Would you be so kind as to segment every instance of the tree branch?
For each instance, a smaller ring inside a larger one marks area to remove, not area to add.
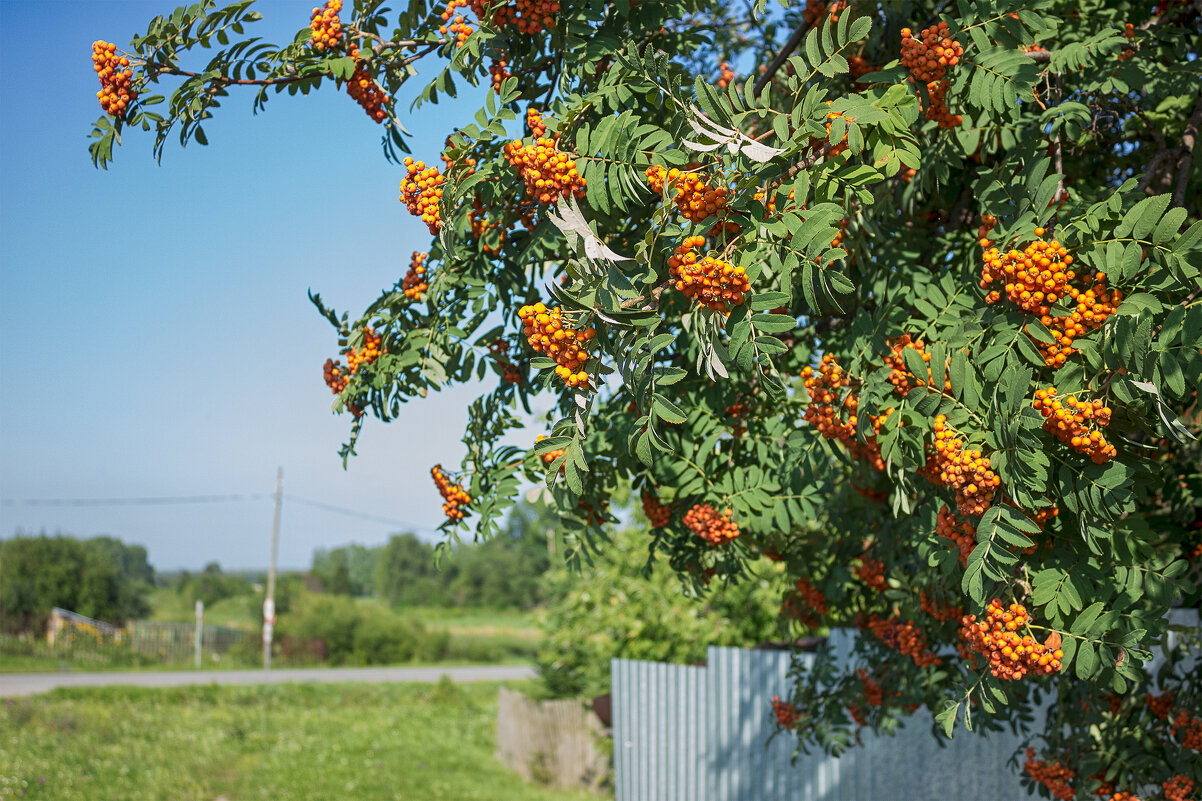
[[[809,27],[803,22],[794,32],[766,69],[764,73],[757,81],[754,87],[754,94],[758,96],[771,80],[775,74],[801,42]]]
[[[1177,168],[1176,185],[1173,196],[1173,206],[1184,206],[1186,188],[1193,163],[1193,153],[1202,121],[1202,93],[1199,93],[1198,100],[1182,135],[1181,148],[1183,154]]]
[[[250,85],[263,86],[282,85],[298,81],[311,76],[299,75],[292,75],[278,78],[254,79],[235,79],[222,76],[209,79],[205,82],[214,88],[236,85]],[[198,78],[204,78],[201,73],[192,72],[151,62],[145,62],[145,68],[149,71],[153,71],[154,77],[165,74],[183,77]]]
[[[619,304],[619,308],[625,310],[633,308],[648,300],[652,300],[657,306],[660,297],[663,293],[673,282],[669,279],[656,286],[647,294],[625,300]]]

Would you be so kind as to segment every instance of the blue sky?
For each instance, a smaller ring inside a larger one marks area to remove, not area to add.
[[[155,15],[173,10],[168,2],[0,2],[0,410],[0,537],[43,530],[85,536],[106,533],[147,546],[158,569],[196,568],[213,559],[230,568],[266,565],[276,466],[284,466],[286,494],[408,524],[430,538],[441,517],[440,500],[427,472],[432,463],[458,464],[464,451],[459,441],[472,388],[457,388],[411,404],[395,424],[367,421],[357,457],[344,473],[337,453],[350,419],[333,415],[320,367],[337,349],[334,331],[311,307],[305,291],[313,287],[329,303],[354,315],[403,274],[411,251],[425,249],[429,233],[397,200],[401,169],[382,159],[379,127],[332,84],[310,97],[275,96],[259,116],[251,115],[251,93],[234,93],[206,128],[209,147],[168,145],[161,166],[152,159],[150,135],[130,131],[108,172],[94,169],[86,149],[92,122],[100,115],[89,51],[97,38],[123,45]],[[364,520],[285,500],[279,561],[288,568],[308,565],[313,548],[350,542],[379,543],[400,526]],[[434,160],[449,129],[469,120],[475,106],[463,100],[403,118],[419,158]],[[307,25],[312,2],[261,2],[260,35],[279,44]],[[45,506],[28,500],[219,495],[255,495],[239,502],[178,505]]]

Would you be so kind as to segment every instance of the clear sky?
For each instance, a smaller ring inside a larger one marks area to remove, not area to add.
[[[367,421],[357,457],[344,472],[337,452],[351,421],[330,411],[332,396],[320,378],[322,362],[337,353],[336,333],[307,301],[307,288],[353,316],[404,273],[411,251],[425,249],[429,234],[396,200],[402,170],[382,158],[379,127],[331,84],[310,97],[275,96],[257,117],[251,114],[252,94],[234,92],[206,129],[209,147],[168,145],[161,166],[151,157],[152,136],[130,131],[108,172],[94,169],[86,150],[91,124],[100,114],[89,51],[97,38],[123,45],[155,15],[174,9],[168,1],[0,0],[0,470],[0,537],[41,530],[87,536],[105,533],[146,546],[157,569],[198,568],[215,559],[228,568],[262,567],[267,563],[276,466],[285,468],[280,565],[305,567],[314,548],[351,542],[378,543],[404,526],[430,538],[443,513],[427,469],[434,463],[458,464],[464,452],[460,439],[472,388],[457,388],[411,404],[394,424]],[[467,123],[476,106],[462,100],[403,117],[418,157],[433,162],[452,126]],[[313,3],[277,0],[255,4],[265,17],[257,34],[279,44],[307,25]],[[28,503],[46,499],[116,499],[233,494],[244,500],[204,504],[72,506]],[[295,498],[342,507],[397,524],[329,512]]]

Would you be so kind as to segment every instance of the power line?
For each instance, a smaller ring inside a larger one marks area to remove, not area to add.
[[[26,499],[21,500],[7,499],[0,501],[0,505],[7,506],[83,507],[90,506],[138,506],[236,502],[259,499],[264,496],[260,494],[243,495],[239,494],[221,495],[172,496],[156,497],[110,498],[74,498]]]
[[[0,506],[11,507],[19,506],[34,507],[95,507],[118,506],[157,506],[191,504],[230,503],[261,500],[269,496],[261,493],[244,494],[220,494],[185,496],[135,497],[117,498],[55,498],[33,499],[2,499]],[[367,514],[360,511],[292,495],[284,495],[287,500],[333,513],[412,531],[433,532],[432,528],[389,518]]]
[[[432,531],[433,529],[408,522],[366,514],[359,511],[311,500],[288,494],[284,496],[287,500],[331,512],[357,518],[415,531]]]

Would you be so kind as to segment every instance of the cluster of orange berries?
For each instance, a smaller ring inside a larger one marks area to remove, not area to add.
[[[469,6],[469,0],[450,0],[440,16],[445,24],[439,26],[439,31],[443,36],[450,34],[455,36],[459,47],[463,47],[473,31],[471,25],[467,23],[462,15],[457,15],[453,12],[458,6]]]
[[[670,276],[674,279],[676,289],[700,305],[719,312],[728,313],[732,307],[743,304],[744,296],[751,288],[744,268],[735,266],[728,262],[711,256],[699,257],[696,249],[704,246],[705,238],[698,235],[687,236],[674,251],[668,262]]]
[[[985,620],[978,621],[976,615],[967,615],[962,619],[959,636],[969,649],[985,658],[994,677],[1001,679],[1022,679],[1026,674],[1043,675],[1059,672],[1064,652],[1039,643],[1029,635],[1020,636],[1017,632],[1029,623],[1030,618],[1024,606],[1013,602],[1006,608],[999,599],[993,599],[987,607]]]
[[[885,575],[883,562],[870,558],[866,553],[859,556],[859,563],[854,569],[854,573],[870,588],[878,592],[883,591],[888,587]]]
[[[332,359],[327,359],[323,367],[323,379],[334,395],[340,395],[350,382],[350,376],[349,372],[343,372],[343,368],[340,362]]]
[[[994,242],[988,237],[992,230],[997,224],[997,219],[994,215],[980,214],[981,225],[979,226],[977,234],[979,243],[982,248],[990,248]]]
[[[801,605],[800,609],[796,604],[791,605],[797,618],[806,626],[810,628],[817,628],[820,624],[820,618],[829,612],[826,599],[820,590],[812,585],[808,579],[800,578],[795,585]]]
[[[318,52],[339,47],[342,41],[343,29],[339,14],[343,5],[342,0],[330,0],[322,7],[313,9],[311,17],[311,24],[310,45]]]
[[[873,64],[861,56],[852,56],[848,58],[850,76],[855,81],[859,82],[865,75],[880,71],[880,67]]]
[[[116,118],[123,116],[128,106],[136,100],[138,96],[132,85],[133,73],[129,66],[128,58],[117,55],[115,44],[97,40],[93,45],[93,64],[102,88],[97,94],[97,98],[104,112]]]
[[[1194,785],[1192,780],[1184,775],[1179,774],[1162,783],[1162,790],[1164,795],[1165,801],[1190,801]]]
[[[505,340],[499,339],[489,344],[489,349],[502,373],[502,380],[511,384],[523,384],[523,378],[517,367],[508,357],[509,344]]]
[[[443,509],[448,520],[461,520],[464,515],[461,508],[471,503],[472,498],[458,483],[452,484],[449,478],[443,471],[440,464],[436,464],[430,471],[436,486],[444,500]]]
[[[539,138],[532,144],[528,145],[518,140],[511,141],[505,145],[504,152],[509,163],[516,168],[525,185],[527,196],[544,205],[551,205],[559,199],[571,196],[582,197],[585,190],[586,180],[578,171],[575,160],[557,149],[558,134],[551,139]]]
[[[927,667],[941,664],[941,659],[927,649],[925,637],[913,622],[904,620],[897,616],[882,618],[874,613],[869,615],[866,627],[887,646],[911,658],[918,667]]]
[[[794,729],[797,725],[800,719],[800,715],[794,705],[788,702],[781,701],[778,696],[774,696],[772,700],[773,712],[779,725],[784,729],[789,730]]]
[[[565,324],[561,307],[549,309],[541,302],[531,306],[522,306],[519,312],[527,342],[533,350],[551,357],[557,363],[556,372],[569,388],[587,387],[589,383],[589,374],[583,368],[591,356],[583,345],[595,338],[596,332],[592,327],[576,330]]]
[[[428,284],[425,277],[427,270],[425,264],[428,254],[423,252],[413,251],[410,265],[402,280],[402,289],[405,296],[411,300],[419,300],[422,293],[428,291]]]
[[[765,202],[766,197],[766,193],[762,191],[756,191],[752,198],[765,204],[765,220],[776,213],[778,193],[774,193],[771,199]],[[790,189],[787,199],[790,205],[795,201],[795,190]]]
[[[850,4],[842,0],[838,0],[828,3],[823,0],[807,0],[804,12],[804,17],[807,27],[813,27],[818,23],[829,13],[832,24],[838,22],[840,13]]]
[[[810,366],[806,366],[801,373],[803,384],[810,397],[810,402],[803,413],[803,419],[817,430],[824,438],[838,440],[854,456],[866,459],[874,469],[883,470],[884,465],[875,435],[866,442],[861,442],[856,439],[858,400],[854,392],[847,392],[841,399],[839,391],[852,385],[852,377],[841,368],[836,357],[830,354],[824,354],[817,372]],[[887,409],[884,414],[872,420],[874,430],[879,431],[880,421],[892,411]],[[843,421],[842,410],[847,412],[847,421]]]
[[[561,449],[554,449],[541,454],[541,458],[545,465],[550,466],[557,459],[565,454],[565,450]],[[539,435],[536,439],[536,444],[548,438],[544,435]]]
[[[646,169],[645,174],[651,189],[662,196],[666,188],[675,192],[672,199],[680,213],[693,223],[699,223],[710,217],[724,217],[727,211],[727,202],[729,191],[725,186],[711,186],[705,177],[696,171],[700,165],[692,164],[683,171],[677,168],[668,170],[661,166],[653,166]]]
[[[1075,791],[1069,783],[1075,778],[1076,773],[1058,761],[1050,763],[1042,760],[1035,760],[1035,749],[1029,746],[1026,750],[1026,760],[1024,764],[1024,771],[1031,777],[1034,782],[1044,785],[1053,797],[1062,801],[1071,801],[1075,796]]]
[[[1123,36],[1131,42],[1134,38],[1134,25],[1131,23],[1125,23]],[[1126,47],[1118,56],[1118,60],[1123,61],[1130,59],[1134,55],[1135,51],[1132,47]]]
[[[347,93],[363,108],[367,115],[379,123],[384,121],[388,115],[383,106],[389,102],[390,98],[375,81],[371,76],[364,62],[357,62],[351,77],[346,84]]]
[[[382,337],[378,335],[370,328],[364,328],[364,343],[361,349],[351,349],[346,352],[349,372],[353,375],[360,366],[372,363],[382,354],[386,352],[382,347]]]
[[[526,124],[532,136],[536,139],[543,138],[546,132],[546,125],[540,112],[533,106],[527,108],[526,117]]]
[[[930,599],[925,590],[919,590],[920,609],[938,622],[944,622],[950,620],[960,620],[963,616],[963,610],[959,607]]]
[[[943,128],[956,128],[962,121],[962,116],[951,114],[943,99],[950,88],[950,81],[946,78],[947,68],[956,65],[963,54],[963,45],[950,37],[947,22],[940,22],[921,31],[919,37],[914,37],[910,28],[902,28],[901,64],[910,71],[909,82],[921,81],[926,85],[930,99],[930,104],[925,111],[927,119],[935,121]]]
[[[406,157],[403,163],[407,170],[407,175],[400,184],[400,199],[405,205],[410,214],[420,217],[427,225],[430,233],[436,236],[441,226],[439,206],[443,192],[442,186],[446,179],[436,167],[427,167],[424,162],[419,161],[415,162],[411,157]]]
[[[1138,797],[1133,794],[1126,792],[1120,791],[1112,794],[1108,800],[1109,801],[1141,801]]]
[[[735,78],[735,74],[730,68],[729,62],[723,61],[720,65],[720,76],[717,82],[717,86],[721,88],[727,88],[734,79]]]
[[[862,683],[864,700],[870,707],[878,707],[882,706],[884,698],[882,687],[879,683],[871,678],[867,670],[862,668],[857,670],[857,675]]]
[[[1191,750],[1202,751],[1202,719],[1191,716],[1184,710],[1180,710],[1171,725],[1171,732],[1174,737],[1180,737],[1182,746]],[[1182,730],[1182,735],[1177,733]]]
[[[1076,307],[1070,315],[1061,317],[1043,316],[1040,320],[1056,337],[1052,343],[1037,343],[1045,358],[1047,367],[1058,368],[1064,364],[1068,356],[1076,352],[1072,346],[1075,339],[1102,326],[1106,319],[1115,313],[1123,297],[1119,289],[1108,290],[1105,284],[1107,274],[1100,272],[1086,279],[1086,284],[1093,284],[1082,292],[1071,286],[1068,288],[1069,294],[1076,302]]]
[[[1171,692],[1165,692],[1158,696],[1154,696],[1149,692],[1146,697],[1147,704],[1154,716],[1162,720],[1167,718],[1175,699],[1175,695]]]
[[[980,284],[983,289],[988,289],[997,282],[1002,282],[1005,297],[1025,312],[1043,316],[1049,313],[1051,304],[1069,293],[1069,284],[1077,275],[1071,268],[1073,258],[1058,240],[1035,239],[1022,252],[1012,249],[1004,254],[992,247],[983,254],[984,266]],[[1003,293],[993,289],[987,295],[986,302],[992,304],[1001,299]],[[1036,237],[1042,237],[1045,231],[1042,227],[1035,230]]]
[[[663,528],[669,524],[671,517],[671,510],[669,505],[660,503],[657,497],[651,492],[644,490],[641,495],[642,508],[652,528]]]
[[[953,548],[957,549],[959,553],[959,559],[962,566],[966,565],[968,556],[976,546],[975,529],[970,521],[960,518],[950,511],[947,506],[943,506],[937,516],[935,533],[940,537],[950,540]]]
[[[507,69],[508,63],[504,56],[492,61],[489,68],[491,87],[495,94],[500,94],[504,80],[513,76]]]
[[[934,422],[935,440],[933,453],[928,454],[928,462],[924,472],[932,481],[953,490],[956,496],[957,512],[964,516],[980,516],[991,507],[994,495],[1001,482],[996,473],[992,471],[990,460],[978,449],[965,448],[962,440],[946,425],[946,415],[938,415]]]
[[[926,369],[926,376],[922,378],[915,377],[907,368],[903,356],[903,349],[910,348],[917,352],[925,363],[929,364],[931,357],[925,348],[923,339],[913,340],[908,333],[887,342],[892,352],[884,357],[884,364],[892,369],[889,379],[896,393],[905,398],[913,387],[926,386],[935,383],[929,365]],[[949,378],[945,378],[943,392],[950,393],[952,388]]]
[[[1044,389],[1037,389],[1033,405],[1045,418],[1044,428],[1073,449],[1090,457],[1095,464],[1102,464],[1117,456],[1117,451],[1099,431],[1086,428],[1090,424],[1105,426],[1110,422],[1111,410],[1100,400],[1080,401],[1072,395],[1064,396],[1062,400],[1058,398],[1055,386]]]
[[[714,546],[722,545],[733,540],[739,536],[738,525],[730,520],[731,509],[727,509],[724,513],[720,513],[712,506],[708,504],[696,504],[685,515],[683,521],[685,526],[697,536]]]

